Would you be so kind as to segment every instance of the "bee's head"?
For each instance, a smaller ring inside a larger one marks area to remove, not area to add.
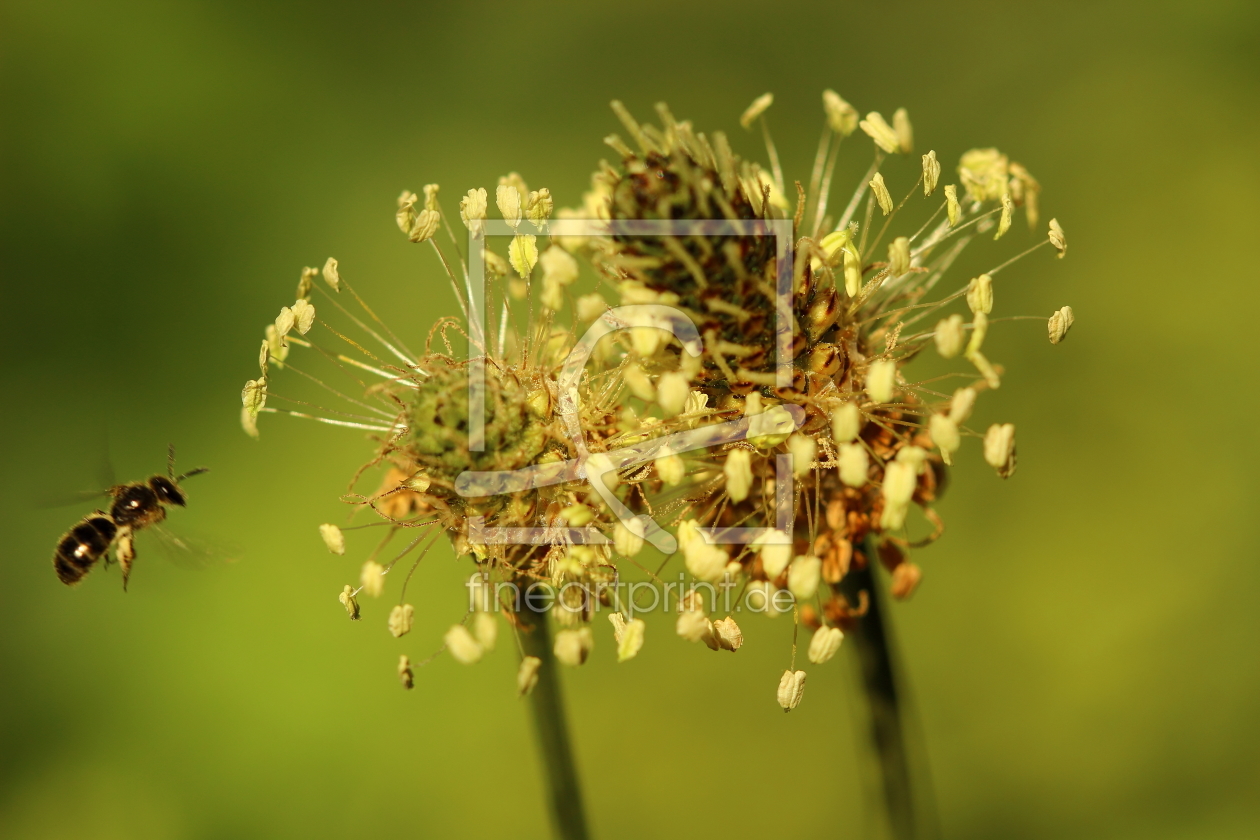
[[[149,486],[157,496],[162,503],[186,506],[186,496],[176,483],[165,477],[155,475],[149,479]]]

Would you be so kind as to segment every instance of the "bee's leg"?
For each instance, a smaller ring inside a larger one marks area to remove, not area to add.
[[[126,591],[133,560],[136,556],[133,538],[133,531],[129,528],[124,528],[119,530],[115,543],[115,555],[122,571],[124,591]]]

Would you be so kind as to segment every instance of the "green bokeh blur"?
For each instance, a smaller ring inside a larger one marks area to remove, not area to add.
[[[1045,251],[1011,269],[998,290],[999,315],[1074,307],[1078,323],[1064,345],[1050,347],[1040,323],[995,331],[991,355],[1008,369],[1002,390],[983,399],[977,422],[1014,421],[1020,432],[1020,472],[1003,484],[968,446],[942,507],[949,533],[919,555],[925,585],[895,612],[946,838],[1237,838],[1260,836],[1260,643],[1257,499],[1255,313],[1260,294],[1251,246],[1260,217],[1260,12],[1253,2],[851,4],[402,4],[142,2],[5,2],[0,5],[0,363],[3,548],[0,578],[0,838],[543,837],[547,832],[538,767],[507,644],[472,669],[437,658],[404,693],[392,673],[399,651],[420,660],[463,612],[462,567],[444,547],[420,571],[414,633],[393,641],[377,601],[352,625],[335,599],[359,561],[327,555],[314,526],[343,515],[337,496],[368,450],[359,434],[268,416],[259,444],[238,430],[238,389],[253,373],[260,328],[290,296],[300,269],[336,254],[347,274],[412,337],[456,307],[434,263],[400,238],[391,214],[399,190],[439,181],[446,200],[512,170],[575,206],[616,122],[605,103],[615,97],[646,118],[656,100],[760,157],[736,117],[758,93],[777,93],[770,116],[790,177],[806,178],[821,123],[820,90],[832,86],[862,110],[910,109],[921,149],[936,148],[947,170],[969,146],[997,145],[1028,166],[1044,185],[1043,212],[1064,222],[1072,248],[1062,263]],[[849,662],[813,668],[801,708],[784,716],[772,698],[790,646],[790,621],[744,620],[748,645],[733,658],[688,646],[657,616],[638,660],[617,666],[605,626],[592,663],[564,677],[597,837],[876,836],[875,778]],[[177,442],[183,466],[210,465],[177,521],[245,547],[243,560],[193,573],[144,557],[125,596],[115,574],[96,573],[70,591],[49,570],[52,545],[82,509],[34,509],[40,494],[92,486],[104,428],[120,478],[162,470],[167,441]],[[866,162],[850,148],[846,184]]]

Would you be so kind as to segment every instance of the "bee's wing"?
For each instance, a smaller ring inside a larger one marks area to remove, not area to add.
[[[176,533],[160,525],[152,525],[139,532],[138,537],[142,542],[142,552],[158,554],[178,567],[189,569],[201,569],[209,565],[234,562],[240,559],[242,553],[239,546],[223,541],[190,533],[182,528]]]
[[[110,496],[110,490],[85,490],[74,492],[67,492],[57,491],[41,494],[35,497],[32,502],[37,509],[48,509],[76,505],[80,506]]]

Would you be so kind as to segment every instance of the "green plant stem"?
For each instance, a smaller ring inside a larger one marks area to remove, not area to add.
[[[922,813],[917,810],[903,718],[903,706],[898,684],[896,653],[884,612],[885,607],[874,568],[879,561],[874,541],[867,541],[865,551],[868,561],[864,569],[853,569],[844,579],[845,594],[856,605],[859,591],[867,591],[869,598],[869,609],[849,634],[857,653],[862,681],[869,705],[871,734],[881,769],[883,796],[893,837],[897,840],[913,840],[924,826],[918,824]]]
[[[561,840],[585,840],[589,837],[579,782],[565,713],[557,663],[552,650],[553,642],[546,615],[530,611],[527,607],[518,614],[529,626],[520,634],[524,655],[538,657],[541,661],[537,683],[528,697],[546,781],[549,808],[555,836]]]

